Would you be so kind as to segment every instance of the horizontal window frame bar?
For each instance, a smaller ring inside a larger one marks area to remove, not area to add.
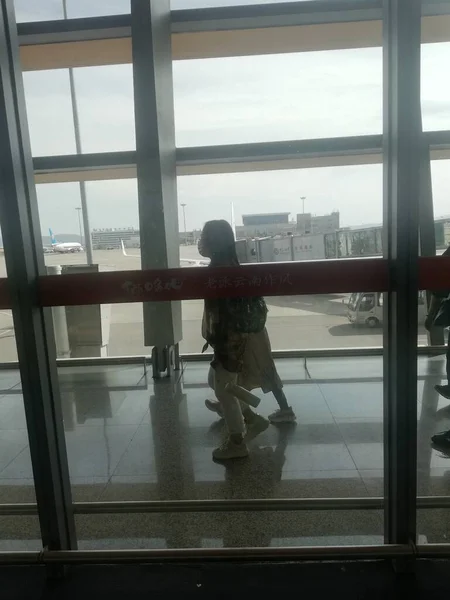
[[[308,2],[286,4],[226,7],[172,11],[172,43],[173,59],[178,60],[271,54],[370,47],[381,47],[382,11],[380,0],[341,0],[335,3],[328,0],[315,0]],[[108,16],[26,23],[18,24],[22,66],[25,71],[125,64],[131,63],[131,15],[112,15]],[[440,2],[427,2],[423,7],[424,24],[423,31],[423,44],[450,40],[450,5]],[[58,51],[53,47],[59,43]]]
[[[298,2],[266,4],[184,9],[171,11],[172,33],[194,33],[192,32],[259,28],[270,26],[280,26],[284,22],[287,26],[359,21],[382,20],[382,0],[341,0],[337,2],[330,0],[313,0],[309,2]],[[127,37],[131,37],[131,14],[126,14],[100,16],[18,23],[19,44],[23,46],[53,43],[76,42]],[[422,0],[422,16],[440,16],[450,14],[450,3],[437,0]]]
[[[403,545],[340,546],[290,547],[271,548],[267,547],[257,548],[171,549],[121,550],[105,550],[43,551],[0,552],[0,565],[20,565],[87,564],[133,564],[169,563],[176,564],[201,564],[207,562],[272,562],[329,560],[333,561],[348,560],[360,561],[406,557],[418,559],[443,558],[450,558],[450,544],[424,544],[416,545],[411,543]]]
[[[271,562],[293,560],[362,560],[395,558],[408,556],[413,557],[417,555],[416,547],[412,544],[406,545],[387,545],[355,546],[333,546],[261,548],[166,549],[126,550],[87,550],[65,551],[48,551],[0,552],[0,565],[23,565],[38,564],[42,565],[61,564],[128,564],[175,563],[236,562]],[[446,546],[439,549],[439,557],[447,556]],[[450,544],[447,553],[450,555]]]
[[[128,514],[199,513],[238,512],[269,512],[351,510],[383,510],[386,500],[382,497],[350,497],[348,498],[297,498],[219,499],[183,500],[118,501],[78,502],[72,503],[74,514],[86,515],[97,514]],[[31,516],[37,514],[37,503],[12,503],[10,504],[0,504],[0,516]],[[426,510],[445,509],[450,509],[450,496],[419,496],[417,500],[418,509]]]
[[[378,164],[382,162],[382,135],[363,135],[344,137],[233,144],[213,146],[185,147],[176,149],[177,175],[182,176],[275,170],[281,170],[305,168],[325,168],[336,165],[338,158],[346,166],[358,164]],[[120,151],[114,152],[75,154],[34,157],[33,161],[36,183],[51,183],[106,180],[136,177],[136,151]],[[423,132],[424,143],[430,147],[431,160],[443,160],[450,159],[450,130]]]
[[[253,5],[225,6],[176,10],[171,11],[172,33],[194,33],[204,31],[217,31],[300,25],[311,25],[329,23],[342,23],[359,21],[382,20],[382,2],[378,0],[360,0],[356,2],[352,0],[313,0],[308,2],[293,2]]]
[[[272,355],[275,360],[304,358],[319,358],[364,357],[383,356],[383,346],[363,347],[357,347],[297,349],[272,350]],[[58,367],[112,366],[133,365],[145,367],[152,364],[152,356],[148,355],[134,355],[99,357],[69,358],[57,358],[56,363]],[[417,352],[418,356],[438,356],[446,353],[447,345],[437,346],[417,345]],[[212,358],[212,353],[206,352],[202,354],[192,353],[180,354],[180,359],[184,362],[210,362]],[[18,361],[0,362],[0,370],[16,370],[20,367]]]
[[[314,24],[340,22],[378,20],[382,20],[382,9],[380,0],[361,0],[357,3],[351,0],[342,0],[335,2],[328,0],[315,0],[308,2],[293,2],[282,4],[245,5],[226,7],[196,8],[171,11],[172,33],[193,33],[207,31],[246,29],[255,29],[271,26]],[[80,42],[96,40],[126,38],[131,38],[131,14],[121,14],[63,20],[59,19],[44,21],[18,23],[19,44],[22,46],[55,43]],[[426,14],[434,15],[432,10]]]

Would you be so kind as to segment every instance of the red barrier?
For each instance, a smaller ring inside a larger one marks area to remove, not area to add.
[[[440,257],[424,257],[419,259],[419,289],[431,291],[438,290],[450,290],[450,283],[449,279],[450,269],[450,257],[438,256]]]
[[[379,258],[256,264],[232,268],[185,268],[155,271],[132,271],[46,276],[41,277],[39,283],[39,294],[43,306],[87,305],[101,303],[121,303],[151,301],[181,300],[252,295],[272,296],[381,291],[386,291],[388,287],[387,261]],[[428,257],[419,259],[419,289],[432,290],[450,289],[450,257]],[[4,278],[0,280],[0,309],[11,309],[11,299],[8,287],[8,279]]]
[[[154,301],[164,301],[243,296],[271,296],[380,291],[387,289],[387,262],[381,259],[366,259],[332,260],[309,262],[277,263],[256,264],[230,268],[184,268],[165,270],[108,272],[84,274],[72,274],[42,277],[39,282],[40,298],[43,306],[76,305]]]

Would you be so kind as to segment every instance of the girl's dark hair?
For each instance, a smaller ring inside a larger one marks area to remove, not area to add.
[[[202,240],[204,244],[209,250],[211,254],[211,265],[217,264],[226,265],[239,265],[236,250],[234,234],[231,225],[225,220],[212,220],[205,223],[202,233]]]

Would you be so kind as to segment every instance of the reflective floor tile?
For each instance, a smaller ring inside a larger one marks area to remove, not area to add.
[[[307,367],[312,380],[320,380],[329,379],[333,380],[338,384],[340,379],[366,378],[364,379],[383,378],[383,363],[382,356],[370,357],[341,357],[336,359],[324,357],[325,358],[307,358]]]
[[[380,538],[383,534],[383,523],[381,511],[303,511],[210,513],[198,514],[191,513],[91,515],[76,515],[77,528],[81,547],[99,548],[191,548],[214,547],[255,547],[311,545],[350,545]]]
[[[9,430],[26,429],[26,422],[23,398],[21,394],[9,394],[0,398],[0,431]]]
[[[366,470],[383,469],[383,443],[362,443],[358,444],[354,443],[349,443],[347,447],[358,470]]]
[[[15,430],[11,430],[1,431],[0,438],[0,478],[9,478],[5,471],[9,464],[15,460],[24,450],[28,448],[28,438],[27,431],[23,429],[19,429]]]
[[[320,384],[320,388],[333,415],[336,419],[340,419],[361,417],[378,418],[381,420],[383,416],[383,387],[381,382],[377,383]]]

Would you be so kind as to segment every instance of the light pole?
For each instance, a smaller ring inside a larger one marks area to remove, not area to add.
[[[304,197],[301,197],[302,203],[302,213],[305,214],[305,203],[306,197],[302,196]]]
[[[306,235],[306,228],[305,209],[305,202],[306,198],[307,197],[303,196],[300,198],[302,201],[302,205],[303,223],[303,234]]]
[[[186,212],[185,214],[186,203],[181,203],[181,205],[183,212],[184,229],[185,245],[187,245],[187,236],[186,217]]]
[[[76,207],[75,210],[77,211],[78,217],[79,228],[80,244],[84,245],[83,244],[82,225],[81,220],[81,216],[82,208],[80,207]]]
[[[85,247],[87,264],[92,265],[93,263],[93,255],[92,240],[90,232],[89,218],[87,204],[86,186],[84,181],[79,182],[80,189],[81,211],[83,222]],[[69,67],[69,81],[71,98],[74,129],[76,150],[76,154],[81,154],[82,150],[80,130],[77,100],[75,90],[75,85],[73,69]],[[64,19],[68,20],[67,5],[67,0],[62,0],[63,12]]]

